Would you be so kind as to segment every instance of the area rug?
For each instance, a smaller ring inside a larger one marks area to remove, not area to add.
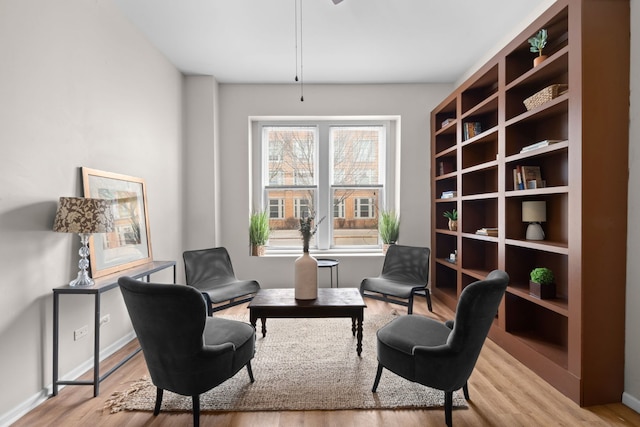
[[[356,338],[352,335],[351,319],[267,319],[267,337],[257,334],[255,358],[251,361],[256,382],[250,383],[246,368],[224,383],[200,396],[201,411],[268,411],[413,408],[440,408],[444,406],[444,393],[406,380],[384,369],[377,393],[371,392],[377,368],[375,331],[393,319],[393,315],[365,315],[363,331],[363,350],[360,358],[356,352]],[[114,413],[122,410],[153,411],[156,389],[147,377],[128,384],[127,390],[115,393],[106,401],[105,408]],[[192,411],[191,398],[165,391],[162,406],[162,411]],[[454,406],[467,406],[464,398],[456,392],[453,401]],[[247,317],[231,316],[220,316],[245,321]],[[262,326],[258,320],[257,330]]]

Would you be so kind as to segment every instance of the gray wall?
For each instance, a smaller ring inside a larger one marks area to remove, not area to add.
[[[178,259],[181,253],[182,223],[181,203],[182,165],[182,75],[133,28],[108,0],[87,1],[83,0],[48,1],[0,0],[0,154],[0,364],[0,423],[12,411],[45,395],[52,380],[52,288],[67,284],[77,273],[79,240],[76,235],[51,232],[58,197],[83,195],[79,167],[83,166],[145,178],[147,185],[153,254],[156,259]],[[61,300],[61,373],[72,371],[91,357],[93,334],[77,342],[73,342],[73,330],[83,325],[92,325],[92,299],[84,296],[63,296]],[[119,343],[132,331],[118,289],[104,294],[102,314],[111,314],[111,322],[103,327],[103,349]]]

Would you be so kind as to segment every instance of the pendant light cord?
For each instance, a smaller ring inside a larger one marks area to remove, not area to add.
[[[295,81],[300,83],[300,101],[304,102],[304,91],[303,68],[303,21],[302,0],[294,0],[295,24],[295,50],[296,70]],[[299,7],[297,6],[299,1]]]

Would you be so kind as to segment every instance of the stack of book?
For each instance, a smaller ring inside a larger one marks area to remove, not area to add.
[[[482,229],[478,229],[475,234],[487,236],[492,236],[497,237],[498,235],[498,228],[480,228]]]
[[[443,193],[442,191],[441,199],[444,199],[453,198],[457,196],[457,191],[444,191]]]
[[[543,140],[530,145],[526,146],[521,149],[520,153],[525,153],[539,148],[546,147],[553,144],[561,142],[564,142],[561,140]]]
[[[464,136],[464,140],[474,137],[480,134],[482,131],[480,122],[465,122],[463,128]]]

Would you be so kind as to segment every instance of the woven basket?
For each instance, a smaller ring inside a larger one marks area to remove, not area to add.
[[[555,84],[546,87],[523,101],[524,104],[528,110],[535,108],[567,92],[568,88],[568,84]]]

